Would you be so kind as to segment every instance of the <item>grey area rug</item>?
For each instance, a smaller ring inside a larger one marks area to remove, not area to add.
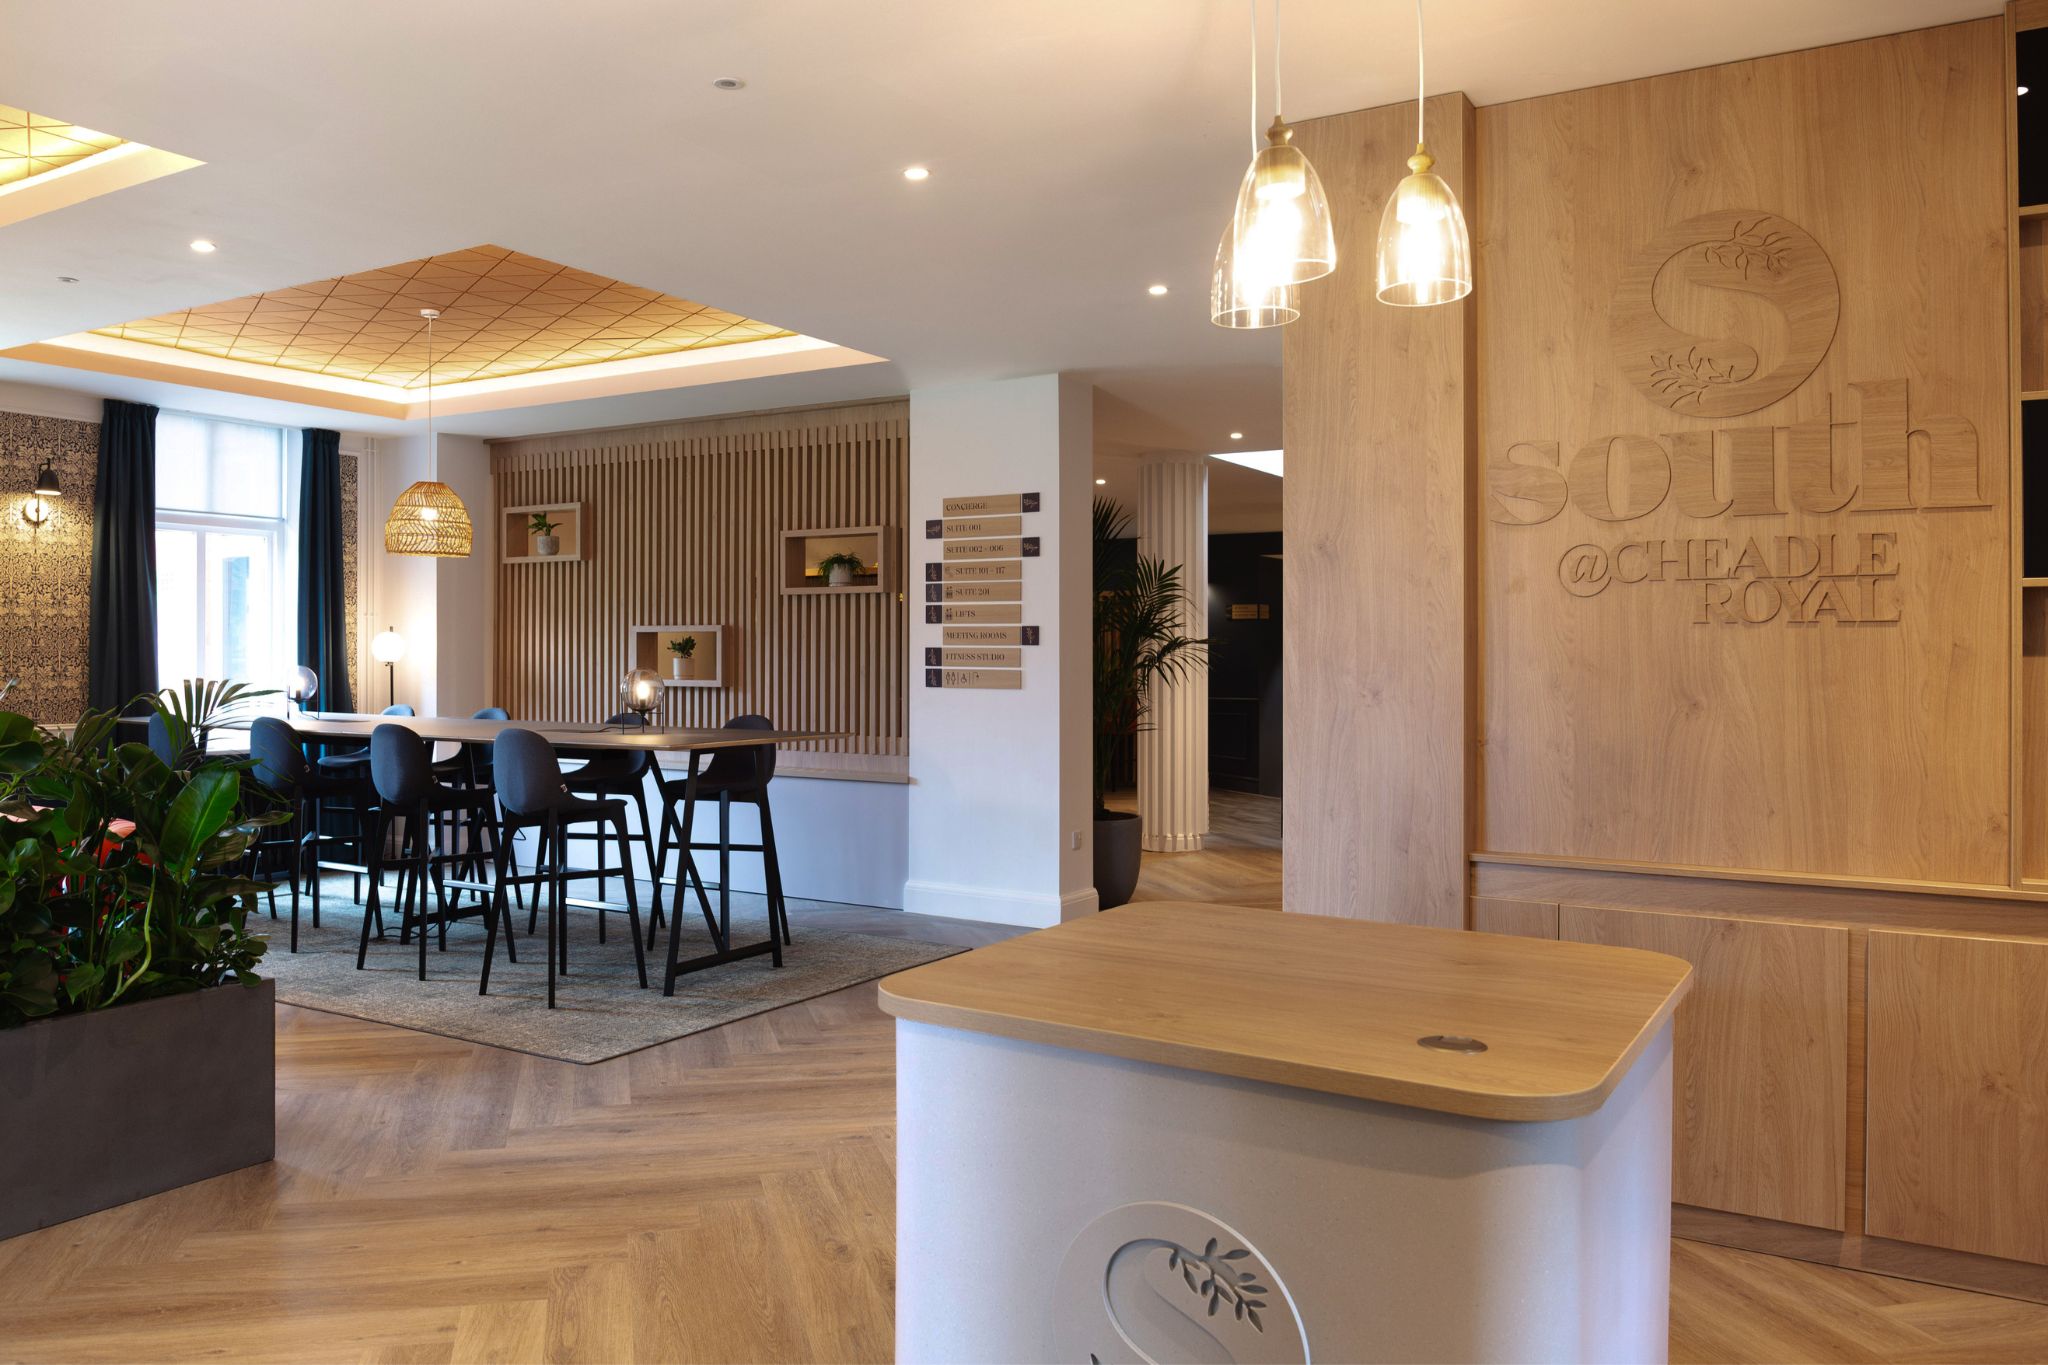
[[[791,899],[794,941],[778,970],[766,954],[682,976],[671,998],[660,992],[668,929],[664,926],[648,955],[649,987],[639,989],[625,915],[608,915],[607,943],[598,944],[595,910],[569,910],[569,974],[557,980],[557,1009],[546,1009],[545,921],[528,937],[525,914],[514,907],[520,961],[511,963],[500,938],[488,996],[477,995],[485,935],[480,918],[451,924],[446,952],[429,942],[426,982],[417,979],[417,947],[399,944],[396,915],[387,907],[388,938],[372,939],[363,971],[354,966],[363,912],[350,903],[347,878],[329,879],[323,890],[322,928],[312,928],[309,897],[301,900],[300,951],[289,952],[288,901],[280,894],[276,923],[261,908],[249,924],[271,942],[260,969],[276,980],[276,1001],[579,1064],[594,1063],[825,994],[963,951],[960,947],[814,927],[803,922],[804,901]],[[764,898],[734,893],[732,941],[741,946],[767,936]],[[713,948],[700,914],[687,905],[679,956],[685,960]]]

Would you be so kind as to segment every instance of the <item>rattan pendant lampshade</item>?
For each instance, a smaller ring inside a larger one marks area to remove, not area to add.
[[[450,486],[431,477],[413,483],[400,494],[386,520],[384,536],[387,553],[434,557],[467,557],[473,550],[473,526],[465,504]],[[428,324],[427,405],[428,474],[436,473],[437,458],[433,429],[432,396],[433,322],[439,310],[422,309]]]

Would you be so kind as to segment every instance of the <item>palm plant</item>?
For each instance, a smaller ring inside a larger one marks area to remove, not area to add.
[[[1106,786],[1120,744],[1148,728],[1154,683],[1172,684],[1206,662],[1206,642],[1180,633],[1187,601],[1179,566],[1140,554],[1125,562],[1117,545],[1130,534],[1130,518],[1115,501],[1098,497],[1093,503],[1094,591],[1094,799],[1097,812],[1104,810]]]

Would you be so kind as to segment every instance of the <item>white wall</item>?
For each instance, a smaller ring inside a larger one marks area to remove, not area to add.
[[[941,644],[941,633],[912,602],[908,874],[902,905],[911,911],[1040,927],[1093,910],[1090,745],[1092,389],[1071,376],[1045,375],[911,393],[910,585],[919,589],[938,543],[922,538],[923,522],[940,516],[944,497],[1040,492],[1044,510],[1026,518],[1025,533],[1041,537],[1042,557],[1024,562],[1025,619],[1042,627],[1042,644],[1025,649],[1025,684],[1017,691],[948,690],[923,687],[923,649]]]
[[[441,434],[435,438],[441,456],[436,474],[462,497],[476,526],[472,555],[462,560],[390,555],[383,548],[383,522],[398,495],[412,482],[429,477],[425,434],[421,432],[375,439],[362,466],[361,550],[364,585],[362,634],[365,640],[394,627],[406,641],[406,654],[396,667],[396,698],[424,715],[465,715],[487,704],[493,595],[497,551],[487,449],[481,439]],[[386,705],[385,668],[372,660],[364,671],[365,695],[357,700],[358,709],[374,712]]]

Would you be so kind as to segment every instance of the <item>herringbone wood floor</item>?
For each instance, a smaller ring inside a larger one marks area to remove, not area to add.
[[[278,1008],[279,1145],[277,1162],[0,1243],[0,1359],[35,1362],[213,1360],[360,1362],[884,1360],[891,1354],[894,1129],[892,1032],[871,983],[588,1068],[289,1007]],[[1673,1243],[1672,1358],[1676,1361],[2048,1361],[2048,1308],[1686,1242]],[[981,943],[1002,931],[884,912],[841,911],[835,924]]]

